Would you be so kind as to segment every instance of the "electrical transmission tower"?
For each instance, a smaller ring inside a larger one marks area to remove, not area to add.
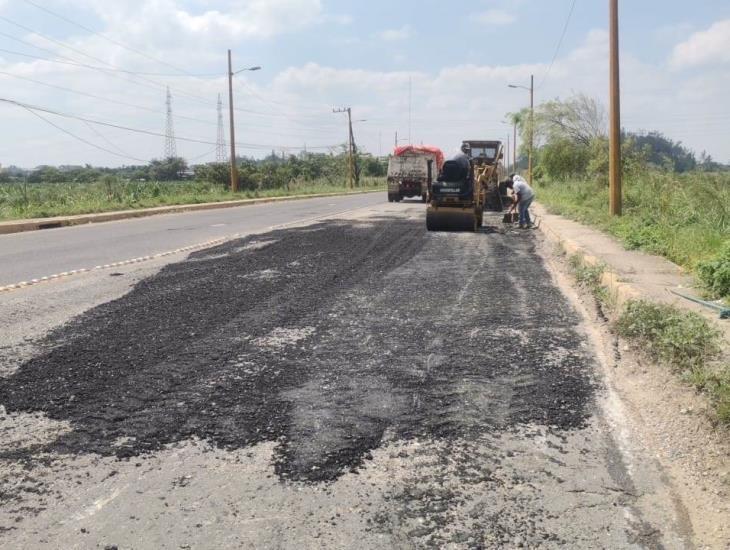
[[[216,162],[221,163],[226,162],[228,158],[227,149],[224,131],[223,118],[223,106],[220,94],[218,95],[217,110],[217,129],[216,152]]]
[[[167,87],[166,100],[166,109],[167,113],[166,124],[166,134],[164,154],[164,158],[169,159],[177,156],[173,122],[172,107],[172,98],[169,87]]]

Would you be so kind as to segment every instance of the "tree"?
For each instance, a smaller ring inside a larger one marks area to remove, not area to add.
[[[179,180],[183,178],[183,173],[187,170],[188,166],[186,160],[180,157],[172,157],[162,160],[151,160],[149,167],[149,173],[151,178],[156,180],[163,181]]]
[[[227,163],[219,163],[212,163],[197,165],[194,168],[194,174],[196,180],[208,182],[226,187],[230,185],[230,165]]]
[[[590,145],[585,145],[581,143],[577,144],[567,138],[563,138],[549,142],[541,148],[539,159],[539,164],[550,179],[563,180],[577,176],[583,176],[587,171],[591,157],[591,149]]]
[[[607,120],[605,108],[596,100],[584,94],[578,94],[566,100],[562,101],[557,99],[542,104],[535,110],[535,133],[543,138],[545,142],[564,139],[586,146],[590,145],[593,140],[605,137],[607,133]]]
[[[49,166],[43,168],[40,172],[40,183],[59,183],[65,180],[64,174],[61,173],[58,169],[54,167]]]
[[[685,172],[693,170],[697,167],[697,162],[693,152],[688,149],[679,142],[675,142],[659,132],[654,131],[643,134],[631,133],[625,134],[625,137],[629,137],[633,139],[636,148],[645,152],[648,162],[657,167],[676,172]]]

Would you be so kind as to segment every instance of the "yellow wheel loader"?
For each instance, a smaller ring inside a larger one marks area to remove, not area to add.
[[[444,163],[443,167],[436,181],[432,183],[430,201],[426,217],[428,231],[477,231],[483,222],[483,213],[486,206],[501,210],[502,200],[499,183],[505,172],[500,161],[503,155],[502,143],[498,141],[485,141],[467,140],[462,143],[462,154]]]

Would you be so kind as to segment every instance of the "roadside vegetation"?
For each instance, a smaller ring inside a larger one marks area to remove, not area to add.
[[[681,310],[671,305],[657,304],[643,300],[627,302],[617,321],[616,328],[618,334],[630,341],[643,353],[656,362],[668,366],[699,390],[704,391],[710,398],[714,405],[718,420],[725,425],[730,425],[730,365],[715,362],[721,351],[721,337],[719,331],[715,328],[703,317],[693,312]]]
[[[342,192],[349,191],[347,175],[347,160],[345,155],[311,154],[282,158],[272,155],[263,160],[241,159],[238,164],[240,192],[230,192],[230,170],[226,163],[212,163],[188,167],[184,160],[176,158],[153,162],[146,166],[100,169],[92,167],[42,167],[27,173],[9,170],[0,171],[0,220],[7,220],[100,212],[178,204],[191,204],[255,198]],[[385,165],[371,157],[363,157],[360,163],[359,181],[353,191],[385,189]]]
[[[618,238],[629,249],[637,249],[663,256],[695,273],[708,297],[730,299],[730,167],[718,163],[705,153],[697,157],[683,145],[655,132],[642,134],[623,133],[623,217],[611,217],[608,213],[608,141],[605,134],[606,122],[605,111],[599,103],[588,97],[579,95],[564,101],[550,101],[537,107],[533,126],[537,145],[534,177],[539,201],[552,212],[595,226]],[[529,117],[524,112],[511,117],[519,122],[524,145],[529,134]],[[526,151],[523,145],[522,156],[524,161]]]

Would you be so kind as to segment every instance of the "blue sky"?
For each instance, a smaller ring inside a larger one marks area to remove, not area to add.
[[[535,73],[538,101],[583,92],[605,102],[607,87],[607,1],[577,0],[562,47],[546,80],[545,78],[573,0],[522,0],[442,1],[212,0],[174,1],[32,0],[44,7],[89,29],[85,30],[23,0],[0,0],[0,48],[17,53],[0,52],[0,97],[108,123],[155,132],[164,132],[164,86],[172,87],[176,134],[182,138],[215,142],[216,94],[225,92],[225,52],[232,48],[236,66],[261,65],[263,70],[236,76],[237,136],[243,154],[261,155],[273,148],[295,152],[297,147],[325,149],[345,141],[344,118],[331,112],[332,106],[352,106],[356,121],[356,137],[366,151],[385,153],[392,145],[395,131],[414,142],[431,142],[451,153],[463,138],[504,138],[510,131],[502,122],[505,113],[523,107],[527,98],[523,91],[507,89],[508,82],[526,83]],[[730,3],[718,0],[694,2],[646,0],[632,4],[621,1],[624,125],[633,130],[659,130],[699,151],[706,150],[719,160],[730,161],[730,140],[724,126],[730,119],[726,98],[730,75]],[[16,105],[0,104],[3,126],[12,130],[0,134],[0,163],[33,166],[40,163],[121,165],[162,156],[162,138],[36,111],[36,115]],[[212,160],[212,144],[178,140],[178,151],[189,159]],[[107,69],[160,74],[155,76],[132,76]],[[409,126],[409,81],[412,92]],[[81,141],[96,143],[103,151]],[[72,64],[93,65],[97,70]]]

